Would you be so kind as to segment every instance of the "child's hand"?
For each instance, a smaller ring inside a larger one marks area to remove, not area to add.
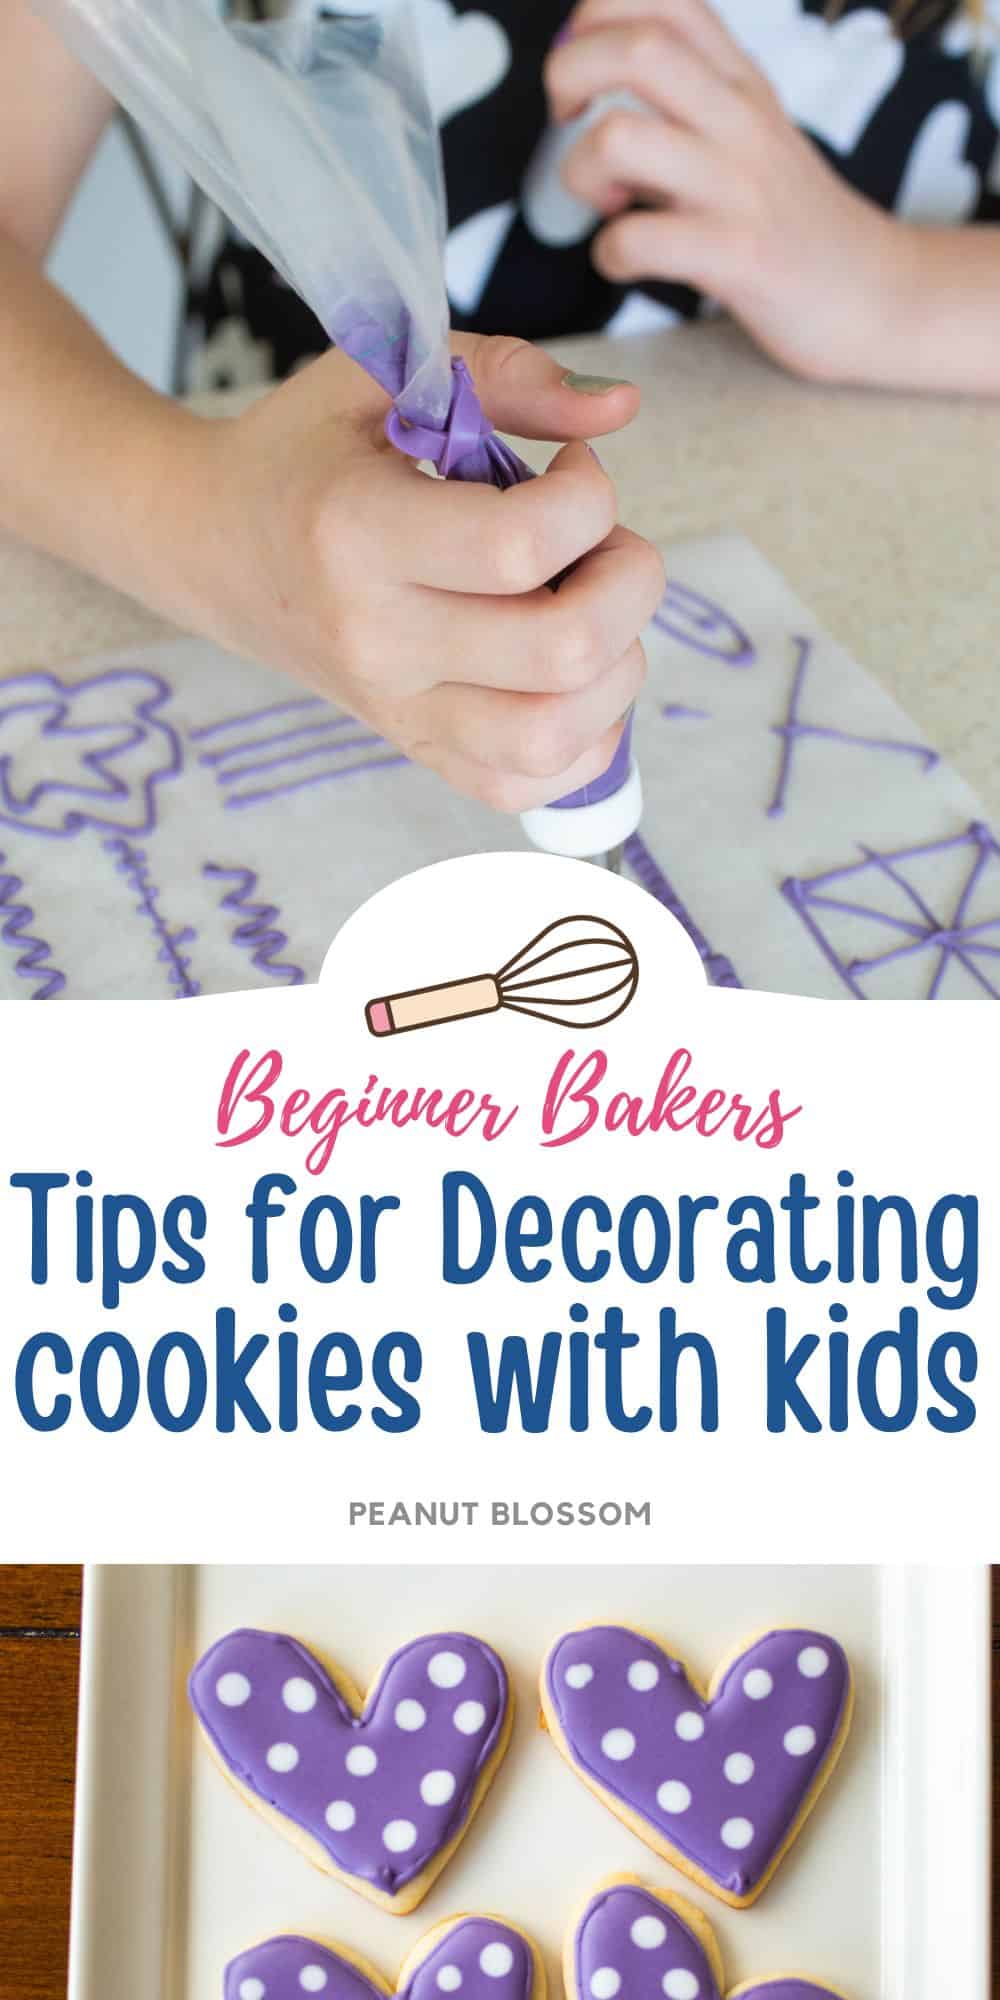
[[[817,379],[868,379],[891,295],[899,225],[840,181],[811,143],[789,120],[767,80],[735,42],[706,0],[582,0],[545,68],[553,117],[571,120],[604,92],[628,90],[643,102],[634,111],[615,109],[584,132],[564,163],[563,175],[572,192],[610,218],[594,242],[596,268],[613,281],[678,280],[691,283],[722,303],[776,359],[797,372]]]
[[[508,491],[429,478],[384,439],[385,397],[352,363],[334,352],[304,370],[231,422],[197,425],[185,448],[197,457],[180,476],[191,498],[170,499],[174,515],[189,505],[191,528],[182,527],[183,615],[227,647],[278,664],[345,707],[461,790],[504,810],[518,811],[558,798],[606,769],[645,670],[639,635],[663,592],[662,562],[650,545],[616,525],[616,491],[583,439],[622,427],[636,412],[639,392],[625,383],[586,393],[569,387],[554,360],[516,340],[461,341],[487,415],[501,429],[521,436],[570,439],[543,477]],[[577,566],[555,594],[544,586],[573,563]]]

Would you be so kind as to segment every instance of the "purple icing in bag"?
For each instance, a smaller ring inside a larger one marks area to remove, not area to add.
[[[722,1988],[716,1975],[717,1951],[711,1957],[693,1925],[680,1910],[636,1882],[611,1882],[596,1892],[576,1926],[571,1949],[574,2000],[682,2000],[722,2000]],[[740,2000],[841,2000],[831,1988],[800,1977],[784,1977],[751,1982],[739,1988]]]
[[[852,1694],[850,1669],[842,1648],[828,1636],[807,1630],[777,1630],[754,1642],[729,1665],[708,1700],[693,1686],[682,1663],[644,1635],[623,1627],[605,1626],[572,1631],[556,1642],[545,1663],[543,1690],[546,1711],[565,1756],[609,1802],[641,1820],[654,1847],[668,1846],[695,1871],[702,1883],[732,1903],[748,1903],[757,1895],[840,1749],[849,1719]]]
[[[486,1644],[465,1634],[447,1633],[420,1638],[399,1649],[386,1664],[360,1715],[355,1714],[321,1663],[292,1636],[239,1629],[214,1644],[193,1669],[188,1686],[193,1709],[214,1750],[239,1784],[319,1844],[333,1869],[391,1898],[429,1866],[469,1819],[480,1779],[502,1751],[509,1710],[508,1678],[501,1659]]]

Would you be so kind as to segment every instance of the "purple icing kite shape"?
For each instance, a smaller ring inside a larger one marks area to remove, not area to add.
[[[156,818],[155,787],[182,768],[181,739],[159,713],[172,696],[169,684],[157,675],[138,669],[114,668],[77,682],[61,682],[55,675],[41,671],[10,678],[0,683],[0,819],[23,830],[55,838],[73,837],[88,825],[121,833],[148,834]]]
[[[523,1933],[493,1917],[463,1916],[433,1930],[405,1961],[396,1990],[399,2000],[441,2000],[442,1995],[461,1991],[463,2000],[544,2000],[544,1976],[537,1952]],[[325,2000],[384,2000],[395,1990],[369,1965],[337,1950],[299,1936],[276,1937],[241,1954],[225,1969],[224,2000],[303,2000],[303,1995],[322,1994]]]
[[[724,1979],[721,1955],[707,1919],[682,1898],[656,1895],[635,1878],[616,1878],[599,1887],[589,1900],[567,1943],[566,1976],[569,2000],[679,2000],[722,2000]],[[842,2000],[830,1987],[795,1975],[752,1981],[735,1989],[729,2000],[799,2000]],[[227,1991],[226,2000],[239,2000]]]
[[[192,1706],[214,1752],[250,1802],[287,1820],[289,1833],[319,1865],[387,1910],[403,1914],[417,1906],[470,1822],[508,1745],[513,1701],[504,1663],[486,1643],[465,1633],[440,1633],[411,1641],[391,1657],[364,1703],[339,1668],[334,1675],[296,1639],[279,1633],[239,1629],[214,1644],[194,1668],[188,1684]]]
[[[842,1647],[824,1634],[802,1629],[771,1630],[728,1661],[704,1695],[682,1662],[645,1634],[619,1626],[593,1626],[567,1632],[551,1649],[543,1667],[541,1693],[544,1718],[562,1754],[610,1809],[700,1886],[735,1908],[747,1907],[760,1895],[818,1797],[846,1741],[853,1707],[852,1673]]]

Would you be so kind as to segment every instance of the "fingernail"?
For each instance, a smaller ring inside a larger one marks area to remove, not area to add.
[[[562,384],[577,393],[592,396],[605,395],[620,386],[633,386],[626,378],[611,378],[592,374],[578,373],[571,371],[562,376]]]

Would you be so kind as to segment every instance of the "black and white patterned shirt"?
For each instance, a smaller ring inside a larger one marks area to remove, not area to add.
[[[699,296],[684,285],[654,281],[622,288],[599,275],[589,257],[596,218],[567,194],[558,172],[567,134],[549,126],[542,80],[543,57],[573,8],[564,0],[415,0],[431,93],[441,130],[448,198],[447,280],[455,327],[545,340],[573,332],[652,330],[698,312]],[[961,8],[938,7],[937,22],[901,41],[891,26],[888,7],[852,0],[831,20],[824,0],[713,0],[717,12],[771,80],[788,112],[844,179],[884,207],[912,220],[951,224],[1000,219],[1000,0],[990,0],[993,18],[978,32]],[[189,301],[192,387],[221,386],[283,373],[327,344],[312,315],[247,247],[229,239]]]

